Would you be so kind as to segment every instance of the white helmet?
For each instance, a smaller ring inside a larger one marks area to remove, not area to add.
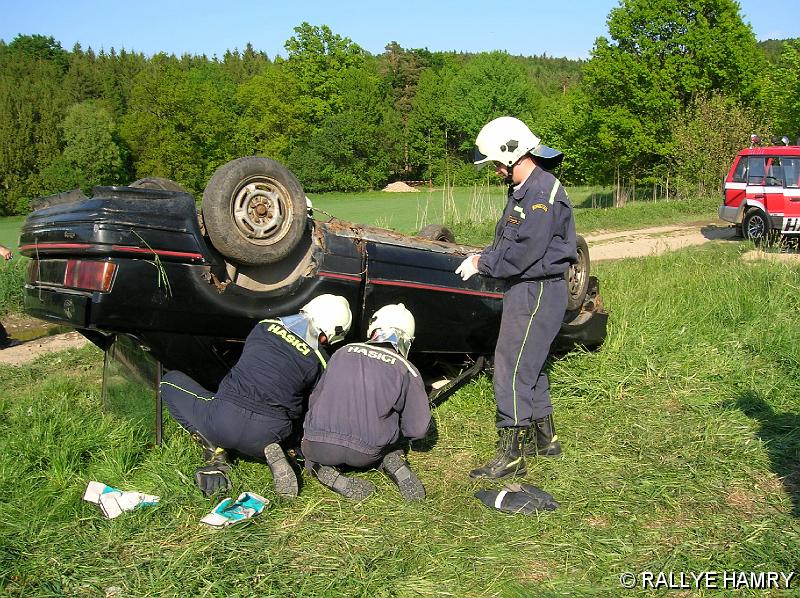
[[[529,153],[537,157],[545,159],[547,169],[557,166],[563,158],[563,153],[542,144],[540,138],[533,134],[526,124],[517,118],[505,116],[492,120],[483,127],[476,138],[476,146],[474,163],[478,165],[490,162],[498,162],[508,167],[513,166],[520,158]]]
[[[401,355],[407,356],[415,334],[415,320],[413,314],[400,303],[386,305],[375,312],[370,320],[367,333],[368,341],[373,343],[390,342]]]
[[[300,312],[309,316],[315,327],[325,334],[330,344],[343,340],[352,325],[352,316],[349,304],[345,297],[329,294],[324,294],[316,297],[301,308]]]

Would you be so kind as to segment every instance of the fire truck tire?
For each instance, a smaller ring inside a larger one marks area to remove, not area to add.
[[[743,237],[747,240],[751,240],[757,245],[765,244],[774,238],[774,233],[771,231],[769,218],[765,212],[759,208],[751,208],[745,215],[742,222],[742,227]]]

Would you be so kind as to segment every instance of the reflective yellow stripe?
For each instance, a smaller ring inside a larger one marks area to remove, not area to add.
[[[540,288],[536,306],[531,315],[521,347],[517,359],[512,379],[512,385],[514,408],[514,416],[515,426],[519,425],[517,410],[517,404],[516,381],[518,369],[527,339],[529,335],[533,320],[538,311],[543,291],[543,283],[539,282]]]
[[[187,394],[189,394],[200,400],[209,401],[214,400],[215,396],[207,397],[202,396],[194,393],[188,390],[169,382],[163,381],[159,383],[162,385],[170,386],[179,390]]]

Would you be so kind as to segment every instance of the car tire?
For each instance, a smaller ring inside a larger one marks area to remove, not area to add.
[[[230,260],[243,265],[260,265],[278,262],[289,254],[300,241],[304,232],[307,216],[307,206],[305,194],[299,182],[293,173],[275,160],[251,155],[231,161],[218,168],[205,188],[202,203],[202,214],[208,236],[217,250]]]
[[[577,235],[576,242],[578,261],[570,266],[565,274],[565,278],[567,282],[568,294],[567,311],[579,310],[583,304],[588,289],[590,272],[590,262],[588,246],[587,242],[581,235]]]
[[[766,213],[762,210],[758,208],[751,208],[745,215],[742,224],[743,237],[747,240],[751,240],[757,245],[765,244],[774,239],[774,235],[770,229],[770,222]]]
[[[160,177],[146,177],[137,180],[129,184],[129,187],[136,188],[152,189],[188,193],[180,184],[172,180]]]
[[[434,224],[429,224],[421,229],[418,233],[417,236],[422,238],[436,241],[440,241],[452,243],[455,243],[455,235],[450,229],[442,225]]]

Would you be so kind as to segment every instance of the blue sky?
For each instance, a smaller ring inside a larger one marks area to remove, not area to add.
[[[160,51],[180,55],[184,53],[222,56],[226,49],[243,48],[248,41],[271,58],[279,54],[285,56],[284,42],[294,34],[293,29],[305,20],[313,25],[328,25],[337,34],[349,38],[373,54],[381,53],[388,42],[395,41],[405,48],[422,48],[470,52],[504,50],[512,54],[588,58],[596,37],[607,34],[606,19],[610,10],[619,4],[617,0],[575,0],[492,3],[469,0],[401,0],[393,2],[298,0],[248,0],[136,1],[40,0],[24,1],[0,0],[0,39],[9,42],[19,33],[52,36],[68,51],[77,42],[96,51],[123,48],[151,55]],[[758,39],[800,37],[799,0],[740,0],[744,20],[751,24]]]

